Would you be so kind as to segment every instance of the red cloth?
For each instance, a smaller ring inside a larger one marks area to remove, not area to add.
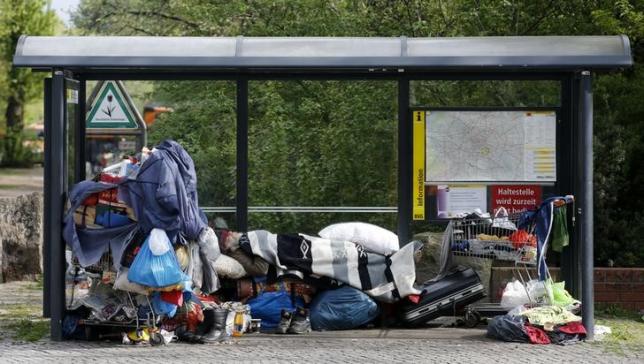
[[[118,189],[116,188],[112,188],[114,189],[110,189],[102,191],[98,193],[98,199],[101,200],[107,201],[109,203],[118,203]]]
[[[420,295],[416,295],[412,294],[407,297],[412,303],[417,304],[420,302]]]
[[[115,189],[111,189],[99,192],[99,199],[111,202],[118,202],[118,188],[113,188]],[[114,184],[118,184],[122,182],[124,178],[123,177],[115,176],[106,173],[102,173],[99,177],[99,181],[102,182],[110,183]]]
[[[565,325],[558,327],[558,331],[568,334],[582,334],[586,336],[587,332],[585,328],[581,322],[572,322]]]
[[[161,292],[160,298],[165,302],[174,304],[180,307],[183,303],[183,292],[178,290],[173,290],[175,291]]]
[[[123,177],[115,176],[111,175],[107,173],[101,173],[99,177],[99,181],[101,182],[105,182],[115,184],[121,183],[123,181]]]
[[[92,194],[85,199],[82,204],[82,205],[87,206],[94,206],[98,204],[98,199],[99,201],[98,195],[99,197],[98,193],[94,193],[96,194]]]
[[[552,342],[548,336],[545,331],[534,326],[527,324],[526,323],[525,328],[526,334],[528,335],[529,339],[532,344],[549,344]]]

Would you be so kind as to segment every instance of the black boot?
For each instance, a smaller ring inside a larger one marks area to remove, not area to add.
[[[215,318],[214,309],[210,308],[208,308],[203,310],[204,320],[197,326],[196,333],[198,335],[202,335],[202,336],[210,332],[213,328],[215,322]]]
[[[213,310],[213,323],[212,327],[209,332],[205,333],[203,337],[206,342],[220,342],[226,339],[226,320],[229,312],[230,311],[226,309],[218,308]]]
[[[196,344],[203,344],[205,343],[203,337],[187,330],[184,324],[175,330],[175,333],[180,341]]]

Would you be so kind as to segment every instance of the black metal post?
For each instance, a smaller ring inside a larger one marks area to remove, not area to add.
[[[413,139],[411,122],[409,114],[410,92],[410,82],[408,78],[404,77],[398,80],[398,231],[399,243],[401,247],[410,241],[410,225],[412,218],[412,169]]]
[[[65,248],[62,238],[62,222],[64,203],[64,191],[66,175],[64,174],[66,161],[64,157],[65,141],[65,122],[66,112],[65,89],[65,78],[62,70],[54,70],[53,74],[51,100],[51,114],[50,145],[48,149],[50,156],[49,181],[44,181],[46,186],[49,190],[50,199],[49,203],[50,209],[48,226],[49,230],[45,243],[49,244],[50,258],[48,275],[50,282],[49,296],[51,324],[51,339],[57,341],[62,340],[62,323],[65,307],[65,286],[64,275],[66,267],[65,256]]]
[[[583,150],[581,149],[583,136],[581,132],[581,126],[582,122],[580,94],[581,86],[579,79],[579,74],[575,74],[572,83],[572,104],[573,126],[573,154],[575,157],[573,160],[574,180],[574,188],[573,193],[579,201],[583,198],[583,188],[582,184],[583,172],[582,156]],[[580,205],[576,203],[573,215],[576,223],[573,227],[573,242],[571,248],[571,253],[573,262],[572,267],[573,290],[571,292],[574,297],[581,300],[582,292],[582,278],[583,274],[582,270],[583,252],[584,242],[581,220]]]
[[[51,108],[52,100],[52,79],[47,77],[44,81],[44,178],[44,198],[43,203],[44,207],[43,226],[43,245],[42,243],[43,255],[43,317],[50,318],[50,298],[51,276],[50,272],[51,266],[51,251],[49,242],[51,241],[51,218],[52,196],[49,184],[51,180],[51,145],[53,129],[52,124],[52,112]]]
[[[583,323],[588,333],[587,338],[592,341],[594,334],[594,257],[593,252],[594,248],[593,221],[593,108],[592,77],[590,71],[583,71],[580,78],[581,86],[581,127],[582,143],[580,156],[583,167],[581,196],[580,207],[583,236],[582,285],[582,315]]]
[[[574,122],[575,118],[573,108],[574,100],[578,100],[573,97],[573,77],[571,75],[560,80],[560,103],[561,111],[559,115],[557,134],[557,195],[575,194],[575,151]],[[572,243],[562,251],[560,264],[562,277],[566,285],[566,289],[576,297],[580,294],[577,283],[575,279],[575,258],[574,253],[576,250],[574,226],[574,212],[568,215],[568,224],[570,231],[570,236]]]
[[[74,128],[75,135],[74,140],[74,165],[75,169],[74,174],[74,182],[77,183],[86,179],[86,171],[85,167],[86,159],[86,143],[85,139],[86,133],[86,82],[83,78],[79,80],[78,99],[78,103],[75,123]]]
[[[248,231],[248,79],[241,79],[237,81],[236,88],[237,140],[236,145],[237,164],[236,175],[236,215],[237,229],[240,231]]]

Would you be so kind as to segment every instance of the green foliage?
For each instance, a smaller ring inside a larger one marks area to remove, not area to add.
[[[644,266],[644,245],[638,243],[644,232],[644,157],[644,75],[641,68],[644,28],[644,3],[640,0],[547,0],[491,1],[461,0],[448,1],[430,0],[310,0],[194,1],[164,0],[84,0],[73,19],[83,34],[213,36],[463,36],[628,34],[637,65],[624,73],[600,75],[595,78],[595,235],[597,264],[605,264],[610,260],[622,266]],[[362,205],[395,206],[397,201],[396,170],[396,86],[386,82],[293,81],[289,82],[251,82],[250,89],[250,205]],[[151,143],[171,136],[185,145],[198,165],[201,205],[234,206],[235,186],[235,86],[231,82],[156,82],[152,98],[174,107],[175,113],[164,115],[149,134]],[[461,106],[552,106],[560,103],[558,85],[552,82],[423,82],[412,83],[412,96],[416,105]],[[395,228],[396,214],[369,215],[299,214],[250,214],[251,227],[277,230],[314,232],[325,223],[341,220],[361,219]],[[428,225],[415,223],[414,229],[426,229]]]
[[[8,133],[4,138],[0,139],[0,165],[7,167],[28,167],[32,165],[36,162],[34,153],[29,147],[25,145],[26,138],[23,132],[18,133]]]
[[[32,99],[41,95],[43,74],[32,73],[30,69],[12,68],[12,60],[20,36],[24,34],[35,35],[52,35],[57,19],[52,9],[48,9],[46,0],[0,0],[0,110],[4,110],[3,117],[6,137],[3,154],[4,164],[12,166],[32,163],[28,151],[21,145],[24,122],[25,106]]]

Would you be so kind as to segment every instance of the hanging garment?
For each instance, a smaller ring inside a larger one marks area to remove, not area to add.
[[[100,260],[101,256],[109,250],[111,252],[114,264],[114,268],[118,271],[120,267],[121,256],[127,244],[132,238],[136,232],[137,224],[133,222],[122,226],[101,228],[89,228],[85,226],[77,226],[74,220],[74,215],[77,208],[82,205],[87,198],[95,193],[116,188],[119,186],[110,183],[87,181],[82,181],[72,187],[69,193],[69,203],[70,207],[67,211],[63,219],[63,238],[83,268],[96,263]]]
[[[555,208],[554,213],[554,217],[552,239],[552,246],[554,251],[561,253],[564,247],[569,246],[569,238],[567,220],[567,208],[564,206],[562,207]]]
[[[536,211],[527,211],[522,214],[518,225],[520,229],[526,229],[533,221],[536,226],[535,232],[537,237],[537,268],[539,280],[544,280],[548,277],[548,273],[545,258],[547,250],[547,245],[552,233],[554,219],[555,201],[562,200],[570,204],[573,200],[573,196],[558,196],[546,199]]]
[[[392,255],[386,256],[367,252],[359,245],[346,241],[338,241],[303,235],[283,235],[273,234],[264,230],[258,230],[247,233],[247,238],[240,238],[240,248],[249,254],[257,255],[280,270],[282,275],[287,274],[292,274],[301,278],[312,274],[337,280],[361,290],[378,300],[389,302],[394,302],[411,294],[421,294],[419,290],[414,287],[415,279],[414,244],[408,244]]]
[[[135,180],[129,180],[122,185],[123,194],[119,190],[119,196],[130,206],[134,209],[137,218],[142,229],[146,234],[154,228],[164,229],[173,243],[178,233],[182,232],[188,240],[197,240],[201,232],[207,225],[207,220],[202,212],[198,207],[197,184],[197,178],[193,160],[187,152],[177,142],[170,140],[165,140],[157,146],[155,150],[142,165]]]

